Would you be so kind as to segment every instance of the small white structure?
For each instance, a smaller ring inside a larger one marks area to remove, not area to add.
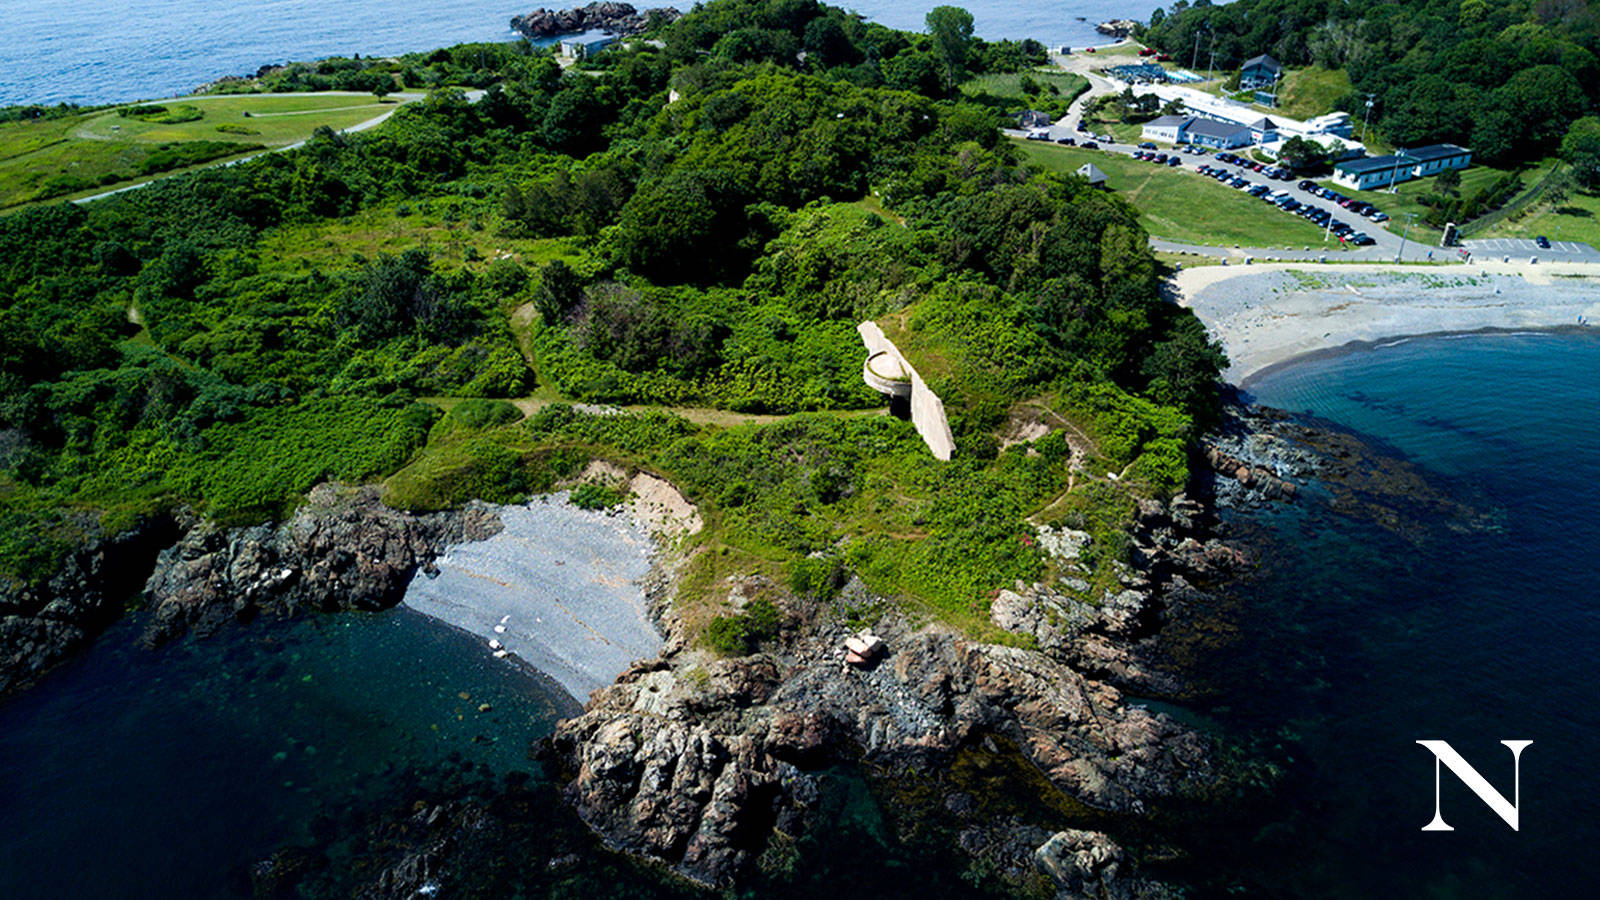
[[[1077,175],[1087,180],[1091,187],[1103,190],[1108,189],[1107,177],[1104,173],[1091,163],[1086,163],[1075,171]]]
[[[560,41],[560,52],[561,56],[572,59],[584,59],[590,57],[612,45],[617,40],[616,36],[610,35],[596,36],[580,36]]]

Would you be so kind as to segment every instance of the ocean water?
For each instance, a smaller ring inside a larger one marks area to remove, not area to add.
[[[1600,334],[1429,337],[1297,364],[1257,380],[1249,390],[1259,402],[1317,416],[1359,431],[1421,466],[1459,511],[1437,504],[1405,508],[1386,520],[1317,511],[1310,502],[1232,518],[1262,551],[1258,578],[1235,591],[1238,635],[1199,663],[1221,688],[1208,711],[1218,722],[1261,737],[1260,758],[1278,761],[1287,775],[1270,799],[1208,824],[1207,866],[1268,897],[1469,897],[1600,896],[1592,848],[1600,841],[1600,779],[1593,762],[1600,731],[1600,605],[1594,600],[1600,556]],[[1521,757],[1519,831],[1513,831],[1446,769],[1440,810],[1454,832],[1421,832],[1434,812],[1434,757],[1415,740],[1446,740],[1509,800],[1517,798],[1512,757],[1501,740],[1533,740]]]
[[[106,103],[180,95],[221,76],[250,74],[263,64],[346,55],[383,56],[473,41],[513,40],[509,18],[541,7],[560,8],[584,4],[520,0],[400,0],[329,3],[316,0],[237,0],[207,4],[167,0],[7,0],[0,8],[0,104]],[[1096,0],[1081,2],[1007,3],[976,0],[962,4],[974,14],[977,34],[990,39],[1034,37],[1050,45],[1104,43],[1107,39],[1093,32],[1095,22],[1126,16],[1146,18],[1158,4],[1143,0],[1130,4]],[[868,1],[840,4],[893,27],[921,32],[926,11],[938,3]],[[635,2],[641,8],[674,3]]]
[[[250,896],[244,869],[282,845],[312,841],[311,825],[319,818],[402,795],[423,772],[480,766],[497,777],[512,771],[539,772],[529,748],[577,705],[553,684],[513,661],[493,659],[480,641],[403,607],[382,613],[314,616],[282,625],[265,621],[227,629],[205,640],[182,639],[155,651],[137,646],[137,621],[125,620],[41,683],[0,705],[0,896],[11,898],[152,898]]]

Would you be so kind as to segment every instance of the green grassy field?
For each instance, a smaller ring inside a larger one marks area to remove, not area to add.
[[[1278,112],[1287,117],[1299,119],[1309,119],[1331,112],[1334,104],[1354,90],[1344,69],[1326,69],[1317,67],[1292,70],[1284,77],[1279,93]]]
[[[1304,220],[1288,214],[1239,191],[1195,174],[1189,162],[1182,171],[1138,161],[1122,155],[1035,142],[1020,142],[1025,159],[1050,171],[1071,173],[1088,161],[1106,173],[1110,187],[1139,209],[1141,223],[1153,237],[1206,245],[1235,245],[1267,248],[1319,246],[1323,243],[1323,231]]]
[[[166,125],[105,109],[57,119],[0,124],[0,209],[42,200],[86,194],[267,147],[282,146],[306,139],[319,125],[343,130],[394,109],[396,100],[380,105],[374,96],[360,95],[300,94],[192,97],[158,102],[171,112],[187,106],[201,113],[196,120]]]
[[[1532,238],[1544,235],[1552,240],[1585,242],[1600,248],[1600,193],[1575,192],[1556,204],[1540,204],[1522,217],[1503,221],[1471,237],[1494,238]]]
[[[1420,239],[1436,241],[1442,236],[1441,230],[1430,228],[1421,220],[1427,210],[1416,198],[1438,192],[1435,176],[1400,183],[1395,194],[1386,190],[1352,191],[1329,180],[1323,180],[1318,183],[1340,193],[1372,203],[1392,218],[1385,225],[1393,232],[1400,233],[1405,229],[1407,213],[1416,214],[1410,233]],[[1491,185],[1511,169],[1475,165],[1461,172],[1461,184],[1457,191],[1460,196],[1468,196]],[[1522,178],[1525,188],[1530,188],[1544,178],[1557,163],[1556,158],[1548,158],[1521,170]],[[1491,233],[1473,236],[1505,236]]]

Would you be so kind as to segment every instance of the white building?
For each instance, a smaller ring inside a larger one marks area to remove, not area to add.
[[[1332,182],[1354,190],[1369,190],[1388,187],[1417,178],[1432,176],[1447,170],[1467,168],[1471,163],[1471,151],[1453,144],[1437,144],[1399,152],[1395,154],[1351,160],[1336,164]]]
[[[1305,121],[1274,115],[1266,117],[1259,109],[1191,88],[1169,84],[1132,84],[1135,96],[1154,95],[1165,105],[1174,101],[1184,106],[1184,118],[1207,119],[1251,129],[1251,138],[1238,146],[1258,143],[1268,154],[1290,137],[1299,137],[1319,143],[1336,153],[1335,158],[1364,155],[1365,147],[1351,139],[1352,129],[1349,114],[1341,112],[1331,113]],[[1147,131],[1145,139],[1179,143],[1183,139],[1159,136]],[[1147,123],[1146,129],[1158,122],[1178,118],[1168,116]],[[1170,133],[1173,122],[1160,126]]]

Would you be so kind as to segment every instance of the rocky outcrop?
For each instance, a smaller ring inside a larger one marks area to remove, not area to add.
[[[854,631],[827,609],[801,609],[791,600],[785,639],[765,653],[739,659],[708,660],[697,651],[679,650],[640,666],[592,698],[583,715],[560,724],[551,746],[557,762],[571,775],[565,794],[582,819],[613,848],[661,861],[698,884],[725,885],[776,836],[798,837],[810,826],[818,788],[807,771],[837,759],[859,760],[882,772],[939,772],[961,747],[995,734],[1010,740],[1057,788],[1090,807],[1132,814],[1142,813],[1150,799],[1175,795],[1191,779],[1205,779],[1211,770],[1207,742],[1164,717],[1124,703],[1118,689],[1089,679],[1042,652],[976,642],[937,624],[917,627],[892,614],[872,625],[888,646],[887,658],[868,669],[844,664],[843,640]],[[856,583],[846,590],[846,605],[867,599]]]
[[[153,614],[145,632],[146,642],[159,643],[193,629],[203,633],[233,619],[247,619],[267,609],[289,614],[298,610],[381,609],[398,603],[417,568],[427,566],[449,544],[486,538],[498,532],[501,524],[488,507],[473,503],[459,511],[412,515],[382,505],[377,486],[350,487],[326,483],[315,488],[291,518],[280,525],[227,529],[207,520],[189,521],[186,533],[174,546],[162,551],[143,592]]]
[[[1214,525],[1205,507],[1182,494],[1165,504],[1152,500],[1141,501],[1129,536],[1129,565],[1113,565],[1115,584],[1091,584],[1092,571],[1080,558],[1091,542],[1089,533],[1041,526],[1036,529],[1038,544],[1053,560],[1060,574],[1048,582],[1019,584],[998,593],[990,605],[991,622],[1006,631],[1034,638],[1042,650],[1088,676],[1158,694],[1175,692],[1172,676],[1146,659],[1145,648],[1155,640],[1172,611],[1206,597],[1195,585],[1226,579],[1249,563],[1242,552],[1214,535]]]
[[[88,643],[99,632],[122,615],[125,602],[138,589],[160,549],[177,537],[176,525],[166,517],[154,517],[116,535],[91,537],[83,548],[67,555],[52,578],[42,584],[28,585],[0,580],[0,698],[26,685]],[[92,535],[98,527],[90,524],[86,529]]]
[[[652,16],[665,17],[666,22],[678,18],[680,14],[674,7],[638,11],[631,4],[612,2],[595,2],[583,7],[556,11],[541,8],[528,14],[515,16],[510,20],[511,28],[527,38],[538,39],[593,30],[602,30],[613,34],[630,35],[641,33],[649,24]]]

